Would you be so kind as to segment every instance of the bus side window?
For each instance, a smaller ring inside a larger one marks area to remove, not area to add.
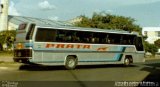
[[[107,37],[106,41],[109,45],[111,42],[112,41],[108,38]]]
[[[84,42],[87,43],[89,43],[89,38],[87,37],[88,38],[84,38]]]
[[[99,38],[95,38],[95,42],[98,43],[99,43]]]
[[[72,38],[71,35],[69,35],[65,37],[65,41],[70,42],[71,42]]]
[[[72,38],[72,42],[80,42],[80,38],[75,35],[73,35]]]
[[[123,36],[121,36],[120,40],[120,44],[123,44]]]
[[[93,38],[95,37],[91,38],[91,42],[94,43],[95,43],[95,38]]]
[[[115,40],[113,39],[111,39],[111,44],[115,44]]]
[[[65,32],[62,30],[57,30],[57,34],[56,39],[57,42],[64,42],[65,40],[64,36],[65,38]]]
[[[127,44],[127,40],[123,40],[123,44]]]

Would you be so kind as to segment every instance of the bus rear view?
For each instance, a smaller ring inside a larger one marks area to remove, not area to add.
[[[15,62],[20,62],[27,63],[30,61],[28,60],[32,58],[32,45],[33,47],[32,42],[32,37],[35,26],[35,24],[23,23],[21,25],[20,23],[18,30],[16,31],[17,35],[16,36],[16,40],[14,44],[14,58],[13,58]]]

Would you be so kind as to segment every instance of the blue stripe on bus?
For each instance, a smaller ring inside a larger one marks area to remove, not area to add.
[[[33,47],[33,43],[25,43],[25,47]]]
[[[124,55],[119,53],[118,52],[117,56],[118,54],[117,59],[119,62],[122,58],[123,56]],[[126,47],[120,47],[120,50],[123,54],[125,52]]]
[[[125,51],[125,47],[118,47],[119,51],[123,52],[121,53],[116,53],[116,54],[113,59],[113,61],[120,61],[123,56],[123,54],[121,54]]]
[[[120,61],[123,55],[124,54],[116,54],[117,58],[110,59],[100,60],[87,60],[77,61],[80,62],[111,62]],[[30,62],[41,63],[60,63],[65,61],[32,61]]]
[[[61,52],[107,52],[107,53],[109,52],[114,53],[118,53],[116,52],[120,53],[124,52],[124,48],[126,47],[115,47],[117,48],[112,48],[108,51],[98,51],[94,50],[96,51],[92,50],[90,50],[86,49],[88,50],[78,49],[79,50],[75,49],[73,51],[72,47],[71,49],[65,49],[59,48],[61,49],[54,48],[50,49],[44,48],[33,48],[33,50],[38,51],[46,51],[44,52],[48,51]]]
[[[82,61],[78,61],[81,62],[109,62],[120,61],[122,59],[123,55],[122,53],[125,51],[126,47],[120,47],[118,48],[120,52],[123,52],[121,53],[116,53],[114,57],[112,59],[110,58],[106,58],[105,60],[99,61],[101,60],[97,60],[89,61],[91,60],[87,61],[88,60]]]
[[[123,52],[125,51],[126,47],[118,47],[118,51],[121,53],[116,53],[114,57],[112,58],[107,58],[104,60],[90,60],[78,61],[81,62],[111,62],[120,61],[121,60],[123,56]],[[65,61],[44,61],[41,63],[52,63],[63,62]],[[41,62],[39,61],[33,61],[36,62]]]

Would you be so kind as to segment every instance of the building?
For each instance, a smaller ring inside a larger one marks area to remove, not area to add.
[[[146,41],[150,43],[150,44],[154,44],[155,41],[159,39],[160,39],[160,27],[143,27],[142,32],[143,37],[144,36],[148,36],[147,37]],[[160,48],[159,51],[157,52],[160,52]]]
[[[160,40],[160,27],[144,27],[142,30],[142,34],[143,36],[147,36],[146,42],[147,41],[152,44],[154,44],[154,41],[158,40],[159,38]]]
[[[0,31],[2,31],[7,30],[8,22],[7,23],[8,19],[8,10],[9,4],[9,0],[1,0],[0,3]]]
[[[29,17],[17,16],[13,16],[9,15],[8,18],[7,26],[8,24],[7,29],[4,29],[7,30],[14,30],[18,29],[19,24],[26,22],[31,22],[41,24],[45,24],[54,26],[58,25],[65,26],[73,26],[69,23],[64,21],[58,21],[46,19],[36,18]],[[3,47],[3,49],[8,49],[6,42],[5,44],[0,44],[0,49],[1,51]],[[0,32],[3,31],[4,31],[4,30],[0,30]]]
[[[31,17],[17,16],[13,16],[9,15],[8,18],[8,30],[14,30],[18,29],[18,25],[24,22],[29,22],[38,23],[45,24],[54,25],[52,26],[56,25],[71,26],[73,26],[69,23],[64,21],[58,21],[46,19],[36,18]]]

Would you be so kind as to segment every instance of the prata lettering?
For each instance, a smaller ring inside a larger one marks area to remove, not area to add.
[[[91,45],[87,45],[77,44],[46,44],[46,48],[63,48],[70,49],[68,48],[79,49],[90,49],[91,47]]]

